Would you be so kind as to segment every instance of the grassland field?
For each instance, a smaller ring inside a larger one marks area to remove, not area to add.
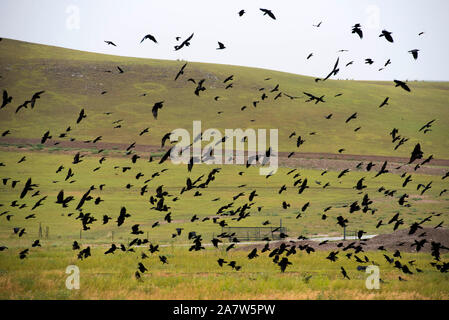
[[[177,81],[173,80],[184,61],[169,61],[120,57],[83,52],[4,39],[2,43],[0,84],[14,97],[14,105],[2,110],[2,126],[12,131],[9,137],[22,138],[40,138],[47,129],[56,135],[72,124],[71,136],[80,141],[102,136],[102,142],[130,143],[135,141],[137,145],[159,145],[163,135],[177,128],[184,128],[191,131],[193,120],[201,120],[203,129],[216,128],[222,132],[227,128],[279,129],[279,151],[314,152],[337,153],[337,149],[344,148],[347,154],[398,156],[408,157],[415,143],[420,142],[425,152],[431,152],[436,159],[449,159],[448,111],[448,84],[444,82],[413,82],[411,94],[386,82],[329,80],[324,83],[316,83],[313,78],[268,70],[235,66],[194,63],[188,63],[184,74]],[[23,109],[18,113],[14,113],[17,105],[30,98],[33,93],[42,90],[46,91],[35,110]],[[409,138],[408,142],[396,150],[389,134],[393,128],[398,128],[400,136]],[[188,78],[203,79],[208,89],[199,96],[194,95],[195,84],[188,82]],[[303,91],[318,95],[325,95],[325,103],[307,103]],[[151,107],[157,101],[165,101],[157,121],[151,116]],[[307,140],[298,151],[295,139],[287,139],[293,131]],[[418,132],[419,128],[432,119],[437,119],[431,133]],[[273,100],[277,92],[269,93],[277,84],[282,92],[298,98],[292,100],[286,96]],[[77,126],[73,125],[81,108],[85,108],[88,118]],[[226,90],[223,80],[234,74],[233,88]],[[378,108],[386,96],[390,97],[389,106]],[[151,127],[148,135],[138,136],[139,132],[145,127]],[[358,118],[346,124],[345,120],[356,111]],[[122,128],[114,129],[113,121],[122,120]],[[118,74],[117,65],[126,71],[122,74]],[[265,92],[269,97],[262,101],[261,96]],[[324,117],[331,113],[333,117],[329,121]],[[252,105],[252,101],[259,101],[255,109]],[[309,132],[317,132],[315,136],[309,136]],[[36,127],[36,118],[42,125]],[[354,129],[360,126],[360,130],[355,133]],[[103,112],[114,112],[108,116]],[[241,112],[242,106],[248,107]]]
[[[422,222],[423,227],[434,227],[440,223],[447,229],[449,222],[449,201],[448,180],[441,177],[449,169],[446,165],[428,165],[430,171],[407,169],[413,180],[404,187],[400,169],[375,177],[379,167],[367,172],[364,166],[338,178],[341,170],[309,167],[284,163],[273,176],[260,176],[258,167],[239,165],[194,165],[190,173],[185,165],[157,164],[162,151],[151,152],[155,159],[149,163],[147,155],[133,163],[124,150],[105,150],[100,154],[97,148],[62,148],[52,143],[57,140],[90,140],[101,135],[103,143],[114,143],[159,146],[163,135],[176,128],[191,129],[193,120],[201,120],[204,128],[279,128],[279,151],[338,154],[340,148],[353,155],[408,158],[416,143],[420,142],[425,156],[443,160],[449,160],[449,83],[410,82],[411,94],[384,82],[332,80],[317,84],[312,78],[268,70],[188,62],[184,77],[176,81],[172,80],[184,62],[109,56],[3,39],[0,44],[0,86],[13,96],[13,103],[0,110],[0,132],[10,130],[10,134],[0,139],[0,179],[0,210],[0,246],[9,247],[0,253],[0,299],[448,299],[449,291],[448,273],[441,273],[429,264],[434,260],[429,252],[402,252],[401,262],[416,260],[416,266],[424,272],[406,275],[386,262],[381,251],[362,253],[381,268],[381,290],[368,290],[365,286],[366,273],[356,270],[359,264],[341,254],[335,263],[325,259],[330,252],[318,251],[309,255],[302,251],[288,257],[292,263],[283,274],[267,253],[259,253],[259,257],[249,260],[247,250],[235,249],[226,252],[227,240],[218,249],[210,246],[198,252],[187,250],[193,241],[186,237],[191,230],[201,234],[204,245],[223,231],[212,219],[225,220],[229,226],[261,226],[267,219],[272,226],[284,225],[287,229],[287,241],[301,236],[342,236],[343,230],[336,220],[339,215],[348,219],[348,230],[363,230],[368,234],[392,234],[394,224],[387,223],[397,212],[404,221],[398,229],[407,229],[415,222]],[[160,244],[160,252],[150,255],[147,246],[137,246],[134,253],[117,251],[114,255],[103,255],[112,243],[127,245],[135,236],[130,234],[133,224],[138,224],[151,244]],[[91,213],[97,220],[85,231],[74,207],[91,186],[96,187],[90,194],[103,202],[86,201],[83,213]],[[161,184],[169,194],[165,199],[173,220],[169,223],[164,220],[166,213],[154,210],[149,198]],[[257,193],[248,217],[238,222],[228,211],[218,213],[219,208],[232,202],[233,210],[249,202],[248,196],[255,189]],[[67,290],[65,268],[73,263],[81,269],[81,290]],[[188,177],[193,181],[202,176],[203,182],[214,167],[221,169],[206,188],[197,188],[181,193]],[[370,206],[374,211],[349,213],[349,205],[355,201],[361,202],[366,193],[373,202]],[[84,247],[92,247],[92,257],[80,261],[71,247],[75,239]],[[15,112],[17,106],[40,90],[46,90],[34,107]],[[190,77],[197,79],[206,78],[207,90],[198,97],[193,94],[194,86],[185,80]],[[393,127],[410,140],[395,151],[389,133]],[[54,137],[46,143],[24,146],[13,139],[40,139],[48,129]],[[25,183],[30,176],[40,195],[18,198]],[[273,100],[274,93],[268,93],[278,82],[282,92],[302,98]],[[304,92],[325,94],[326,103],[305,103]],[[60,190],[75,199],[65,209],[55,201]],[[221,257],[228,261],[235,260],[243,268],[238,272],[227,266],[219,267],[216,260]],[[134,276],[138,262],[144,263],[149,270],[139,282]],[[151,114],[151,108],[156,101],[165,101],[156,121]],[[131,216],[118,228],[116,221],[123,206]],[[295,181],[307,178],[310,187],[299,195]],[[29,248],[38,237],[39,226],[50,233],[40,239],[41,247]],[[294,139],[287,138],[294,131],[307,141],[298,149]],[[418,132],[419,128],[432,119],[437,119],[429,133]],[[223,79],[234,74],[234,88],[224,90]],[[260,99],[263,90],[270,97],[253,108],[252,102]],[[361,192],[353,187],[364,176],[366,188]],[[88,117],[76,125],[77,116],[83,107]],[[432,187],[422,195],[416,186],[430,183]],[[359,118],[346,125],[345,119],[356,111]],[[15,227],[26,228],[26,233],[20,237],[12,231]],[[19,251],[30,248],[28,258],[19,259]],[[403,193],[409,195],[406,206],[398,204]],[[345,267],[351,280],[343,279],[339,267]],[[391,105],[378,109],[379,105],[387,95]],[[69,125],[72,129],[65,138],[57,138]],[[83,156],[81,163],[72,163],[76,152]],[[108,224],[102,224],[103,214],[113,218]],[[41,197],[46,197],[41,206],[31,209]],[[159,255],[166,255],[169,264],[161,264]],[[391,197],[378,190],[397,190]],[[182,236],[172,237],[177,228],[183,228]],[[69,168],[73,170],[74,176],[65,180]],[[440,260],[447,261],[449,254],[444,251]],[[424,218],[437,213],[430,221],[423,222]],[[139,258],[142,251],[150,256],[146,259]],[[118,75],[116,65],[126,70]],[[149,134],[138,136],[148,126]],[[147,193],[140,195],[141,188],[146,185]],[[300,209],[307,203],[311,203],[305,212]],[[282,206],[283,201],[291,205],[286,210]],[[113,128],[120,119],[122,128]],[[324,117],[330,113],[334,115],[329,121]],[[385,225],[375,228],[380,219]],[[200,219],[190,222],[194,214]],[[278,194],[284,184],[287,190]],[[34,213],[36,218],[24,219]]]

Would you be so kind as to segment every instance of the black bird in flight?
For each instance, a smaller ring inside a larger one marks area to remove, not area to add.
[[[385,161],[382,166],[378,173],[374,176],[376,177],[381,175],[382,174],[390,172],[386,169],[387,165],[387,163],[389,162]]]
[[[240,17],[244,15],[245,13],[245,9],[244,11],[243,9],[238,12],[238,13]]]
[[[221,243],[222,241],[216,238],[213,238],[211,241],[214,247],[218,248],[218,243]]]
[[[407,176],[402,185],[402,187],[405,187],[408,183],[412,181],[411,176],[410,174],[409,176]]]
[[[233,75],[231,75],[227,77],[223,82],[224,83],[228,82],[229,81],[233,80]]]
[[[321,20],[317,25],[313,25],[313,26],[319,28],[317,27],[321,27],[319,26],[323,23],[322,22]]]
[[[139,224],[136,224],[132,226],[132,230],[131,234],[137,235],[142,234],[143,234],[143,231],[139,230]]]
[[[218,42],[219,47],[215,49],[220,50],[221,50],[226,48],[224,44],[220,42]]]
[[[31,99],[31,107],[33,110],[36,100],[39,99],[40,99],[40,95],[44,93],[46,91],[40,91],[35,93],[34,93]]]
[[[338,261],[338,259],[337,255],[339,251],[331,251],[327,257],[325,258],[333,262],[335,262],[337,259]]]
[[[363,189],[368,187],[365,185],[363,185],[363,180],[364,182],[365,177],[362,177],[357,183],[355,187],[354,188],[358,190],[363,190]]]
[[[205,80],[206,79],[201,79],[198,83],[197,87],[195,88],[195,92],[194,90],[195,95],[199,96],[199,94],[201,91],[205,91],[206,89],[203,85],[203,84]]]
[[[300,194],[306,189],[310,187],[308,186],[307,185],[307,179],[304,179],[304,180],[300,187],[299,186],[298,194]]]
[[[255,248],[248,254],[248,258],[251,259],[258,257],[257,250],[257,248]]]
[[[414,59],[417,60],[418,56],[418,51],[421,51],[418,49],[414,49],[407,52],[411,53]]]
[[[302,139],[301,136],[298,136],[297,143],[296,142],[297,147],[298,147],[304,143],[305,141],[305,139]]]
[[[305,92],[303,92],[305,95],[309,97],[309,99],[305,102],[309,102],[315,100],[315,104],[319,103],[320,102],[324,102],[322,103],[326,102],[323,100],[324,96],[324,95],[319,97],[315,96],[312,94]]]
[[[409,92],[411,91],[410,89],[405,82],[397,80],[394,80],[395,84],[396,84],[395,87],[398,87],[399,86],[405,90]]]
[[[391,34],[393,33],[386,30],[382,30],[382,33],[378,36],[381,37],[385,37],[386,40],[392,43],[394,42],[392,37]]]
[[[159,256],[160,261],[164,264],[168,264],[167,257],[165,256]]]
[[[432,124],[432,123],[436,121],[436,119],[434,119],[430,121],[420,128],[418,132],[420,132],[425,129],[430,129]]]
[[[69,196],[65,198],[64,197],[64,192],[62,189],[58,194],[56,203],[58,204],[62,204],[63,208],[69,207],[68,206],[68,204],[69,202],[74,200],[74,198],[73,196]]]
[[[107,215],[103,215],[103,224],[107,224],[112,218]]]
[[[142,135],[149,132],[149,127],[148,127],[144,129],[139,133],[139,136],[143,136]]]
[[[276,18],[274,14],[273,14],[271,10],[267,9],[260,8],[260,9],[264,14],[262,15],[267,15],[268,13],[268,16],[275,20],[276,20]]]
[[[21,251],[19,254],[20,259],[22,259],[26,258],[28,253],[29,253],[29,249],[24,249],[26,250]]]
[[[117,225],[120,226],[123,224],[126,218],[132,216],[126,212],[126,208],[124,207],[122,207],[120,211],[120,214],[118,218],[117,219]]]
[[[28,108],[28,104],[31,103],[31,100],[26,100],[25,102],[18,106],[15,112],[18,113],[19,110],[20,112],[20,109],[24,108]]]
[[[331,72],[321,81],[323,81],[327,80],[330,76],[335,75],[339,72],[338,65],[339,61],[339,57],[338,57]]]
[[[142,39],[140,43],[141,43],[145,40],[148,39],[154,42],[155,43],[157,43],[157,41],[153,35],[149,34],[148,34],[146,35],[142,38]]]
[[[158,112],[158,110],[162,108],[163,106],[164,101],[159,101],[161,102],[156,102],[152,108],[152,113],[155,119],[157,120]]]
[[[194,33],[193,32],[190,36],[179,45],[175,45],[174,47],[176,51],[181,49],[185,46],[189,46],[190,45],[190,41],[193,37]]]
[[[106,44],[116,46],[116,44],[111,41],[104,41]]]
[[[1,135],[3,137],[9,134],[10,134],[10,130],[8,130],[4,131]]]
[[[288,262],[288,258],[285,257],[284,256],[278,264],[280,266],[281,270],[281,272],[285,272],[285,270],[287,267],[287,266],[292,264],[289,260]]]
[[[122,73],[120,74],[124,73],[123,69],[118,66],[117,67],[118,71],[119,69],[119,73]]]
[[[171,132],[167,133],[166,133],[161,140],[161,148],[163,148],[165,144],[166,141],[170,139],[171,133]]]
[[[347,169],[342,170],[337,177],[338,179],[342,177],[347,173],[351,171],[350,170],[346,168]]]
[[[357,112],[355,112],[355,113],[351,115],[351,116],[346,119],[345,123],[348,123],[350,120],[358,118],[357,117]]]
[[[380,108],[386,105],[388,105],[388,103],[389,97],[386,97],[384,101],[383,101],[379,107]]]
[[[9,102],[10,104],[13,98],[12,96],[8,96],[8,94],[6,90],[3,90],[3,100],[2,104],[0,108],[1,109],[7,105]]]
[[[160,159],[159,164],[161,164],[167,160],[170,155],[171,152],[173,147],[172,147],[163,155],[164,156]]]
[[[218,263],[221,268],[225,262],[226,263],[228,262],[224,260],[225,259],[220,258],[217,260],[217,264]]]
[[[420,144],[419,143],[415,145],[414,149],[411,154],[410,161],[409,159],[409,164],[413,163],[414,161],[418,159],[422,159],[423,155]]]
[[[83,119],[87,117],[86,113],[85,112],[83,108],[80,112],[76,122],[77,124],[81,122],[82,120]]]
[[[91,257],[91,252],[90,247],[88,247],[82,250],[78,253],[78,259],[83,260],[81,259],[88,258],[90,255]]]
[[[181,68],[177,74],[174,80],[176,81],[180,75],[184,74],[184,70],[187,65],[187,63],[185,63]]]
[[[74,241],[72,245],[72,250],[79,250],[80,248],[80,247],[77,241]]]
[[[114,244],[112,244],[110,248],[105,252],[104,253],[105,255],[113,253],[111,254],[113,254],[117,248],[118,247]]]
[[[360,39],[364,38],[363,37],[363,33],[361,29],[361,25],[358,23],[356,24],[352,27],[352,33],[355,33],[359,35]]]
[[[41,144],[44,144],[47,140],[52,138],[50,134],[50,131],[48,131],[44,133],[44,135],[41,140]]]
[[[346,270],[342,267],[341,268],[341,272],[344,278],[347,278],[349,281],[350,279],[347,274]]]
[[[138,264],[138,268],[141,273],[144,273],[149,270],[140,262]]]

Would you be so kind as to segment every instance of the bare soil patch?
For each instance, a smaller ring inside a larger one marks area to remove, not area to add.
[[[402,252],[416,252],[416,246],[412,246],[415,242],[415,240],[420,241],[425,238],[427,242],[426,242],[419,252],[431,252],[431,242],[438,242],[442,245],[449,248],[449,229],[445,228],[425,228],[419,229],[413,234],[409,235],[409,228],[395,231],[394,233],[386,234],[382,234],[367,240],[356,240],[334,241],[320,245],[318,241],[307,240],[295,241],[282,241],[270,242],[270,249],[276,248],[282,243],[289,245],[301,246],[308,245],[316,250],[325,251],[333,251],[337,250],[341,251],[352,242],[356,246],[361,245],[364,251],[377,251],[381,245],[388,251],[393,251],[398,250]],[[258,244],[243,246],[239,246],[236,250],[250,251],[254,248],[258,248],[259,251],[266,245],[264,244],[260,243]],[[449,250],[443,249],[439,252],[444,253],[449,252]],[[342,243],[341,247],[336,246]]]
[[[411,172],[432,175],[444,175],[448,170],[449,164],[449,160],[443,159],[433,159],[427,164],[415,170],[416,163],[408,165],[408,159],[400,157],[387,157],[371,155],[355,155],[341,154],[319,153],[296,153],[288,159],[289,152],[279,152],[279,166],[285,167],[324,170],[333,170],[338,171],[346,169],[363,171],[366,170],[366,165],[370,162],[375,164],[371,171],[375,171],[379,170],[384,161],[388,161],[387,169],[392,173],[398,173]],[[40,145],[40,140],[33,138],[13,138],[5,137],[0,140],[3,145],[0,150],[5,151],[14,151],[21,150],[70,154],[88,149],[92,150],[91,155],[103,156],[97,152],[101,150],[114,151],[116,152],[108,152],[108,157],[125,157],[128,144],[118,143],[99,142],[95,143],[90,142],[78,141],[50,140],[46,142],[41,150],[36,150],[33,146]],[[152,155],[156,157],[169,149],[169,145],[162,148],[160,146],[136,144],[132,151],[144,157],[148,157]],[[245,160],[248,155],[245,151]]]

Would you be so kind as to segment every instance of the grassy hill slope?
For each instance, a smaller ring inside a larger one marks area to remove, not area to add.
[[[202,120],[202,129],[217,128],[224,134],[224,128],[279,128],[279,151],[336,153],[342,147],[345,154],[356,154],[394,156],[408,156],[418,140],[426,153],[440,159],[449,159],[449,83],[410,82],[411,94],[395,87],[393,82],[350,81],[332,80],[315,82],[313,78],[275,71],[236,66],[196,63],[188,63],[184,74],[175,82],[174,77],[185,62],[122,57],[85,52],[4,39],[0,43],[0,88],[6,89],[14,100],[1,111],[0,131],[11,130],[10,138],[40,138],[49,129],[54,139],[70,125],[73,129],[68,137],[86,140],[102,135],[102,142],[132,143],[158,146],[163,135],[176,128],[192,129],[192,120]],[[40,89],[45,91],[33,111],[29,107],[15,113],[16,108]],[[410,139],[395,152],[389,132],[394,128],[399,128],[399,135]],[[188,82],[189,77],[196,80],[205,79],[206,91],[201,92],[200,97],[194,95],[195,84]],[[319,96],[324,95],[325,103],[307,103],[304,91]],[[165,101],[156,121],[151,114],[151,107],[157,101]],[[424,134],[417,129],[432,119],[437,119],[430,132]],[[279,91],[300,98],[290,99],[284,95],[276,100],[273,99],[278,92],[270,93],[278,83]],[[298,149],[295,138],[287,138],[294,131],[307,141]],[[88,115],[79,125],[75,125],[78,114],[83,107]],[[377,108],[388,95],[390,104],[382,108]],[[150,133],[139,137],[139,131],[150,126]],[[355,111],[358,115],[357,119],[344,123]],[[222,80],[234,74],[234,80],[224,84]],[[116,120],[122,120],[120,128],[114,128]],[[264,92],[269,97],[262,102],[261,96]],[[252,101],[260,101],[255,109],[252,105]],[[117,65],[125,71],[121,75],[118,71]],[[232,81],[233,88],[224,89]],[[328,120],[324,118],[330,113],[334,115]],[[103,112],[113,112],[110,116]],[[360,126],[359,132],[353,130]],[[242,106],[248,107],[241,112]]]

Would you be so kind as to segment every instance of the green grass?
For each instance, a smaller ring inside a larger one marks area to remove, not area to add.
[[[222,231],[212,220],[202,222],[202,218],[215,216],[221,206],[233,202],[233,210],[247,202],[250,191],[257,190],[256,204],[250,209],[251,216],[241,221],[232,220],[233,216],[221,215],[232,226],[261,226],[266,219],[275,227],[282,221],[290,237],[324,234],[335,236],[343,234],[335,219],[341,215],[348,218],[348,230],[363,230],[370,234],[392,232],[392,224],[375,229],[378,219],[386,222],[399,211],[404,221],[403,229],[437,211],[443,215],[423,225],[432,227],[441,222],[448,226],[449,195],[438,196],[449,180],[415,172],[411,183],[402,189],[403,178],[390,173],[374,178],[376,172],[352,171],[338,180],[339,172],[330,170],[322,177],[322,171],[298,167],[301,179],[308,178],[310,188],[299,195],[289,168],[283,166],[270,178],[259,175],[259,168],[225,164],[208,187],[179,194],[188,177],[194,180],[204,174],[203,181],[215,166],[195,165],[190,174],[184,165],[150,163],[143,157],[135,164],[115,146],[100,154],[88,147],[76,149],[10,139],[15,138],[39,139],[49,129],[55,140],[70,125],[69,139],[89,140],[102,135],[102,142],[159,146],[162,135],[176,128],[191,129],[193,120],[201,120],[203,129],[218,128],[223,134],[225,128],[278,128],[280,151],[297,151],[294,139],[287,139],[293,130],[307,141],[298,151],[332,153],[343,147],[346,154],[397,156],[408,157],[415,143],[420,142],[426,156],[433,154],[434,158],[449,159],[449,139],[448,83],[412,82],[410,95],[388,82],[350,81],[329,81],[316,83],[310,77],[259,69],[189,62],[184,75],[174,83],[173,79],[183,62],[107,56],[4,39],[0,44],[1,87],[14,97],[12,103],[0,111],[0,133],[10,129],[11,133],[0,141],[0,178],[10,178],[5,185],[0,182],[0,244],[10,248],[0,253],[0,299],[7,299],[278,299],[403,299],[448,298],[448,276],[430,267],[431,256],[427,254],[404,254],[404,259],[415,260],[424,273],[407,277],[407,282],[397,282],[398,271],[385,263],[381,253],[369,253],[370,258],[381,265],[381,276],[386,282],[380,291],[367,291],[364,286],[365,274],[355,271],[356,265],[342,255],[336,264],[324,259],[328,252],[318,252],[310,256],[300,253],[290,258],[293,263],[285,274],[264,255],[250,262],[246,252],[209,249],[202,252],[188,252],[188,231],[195,231],[202,236],[205,244]],[[127,244],[134,236],[130,234],[133,224],[138,224],[152,243],[162,244],[161,253],[168,257],[170,264],[162,265],[156,256],[144,261],[150,270],[141,284],[133,278],[139,256],[131,254],[102,255],[111,242]],[[97,205],[88,200],[82,211],[98,219],[84,232],[75,207],[81,197],[93,185],[91,196],[105,200]],[[149,198],[160,184],[170,194],[166,200],[173,222],[163,224],[165,214],[152,209]],[[268,93],[278,82],[281,91],[294,96],[302,96],[303,91],[326,96],[326,103],[317,105],[284,97],[274,101],[274,94]],[[65,267],[71,264],[79,265],[82,273],[81,291],[70,291],[65,288]],[[346,206],[357,200],[360,204],[365,193],[369,194],[375,214],[358,212],[350,214]],[[40,224],[44,231],[49,227],[49,237],[41,239],[43,248],[32,248],[28,258],[20,260],[17,254],[37,239]],[[93,257],[80,262],[70,247],[74,240],[93,247]],[[46,91],[33,109],[23,109],[16,115],[15,108],[38,90]],[[18,199],[28,177],[38,186],[40,196]],[[410,140],[395,152],[389,132],[395,127]],[[215,260],[220,256],[238,261],[243,271],[236,272],[227,267],[220,269]],[[197,97],[193,94],[194,85],[186,80],[191,77],[197,80],[205,78],[207,90]],[[59,190],[76,199],[66,209],[55,203]],[[120,228],[115,223],[122,206],[131,215]],[[152,104],[165,100],[157,121],[151,114]],[[438,119],[428,134],[418,133],[420,127],[434,118]],[[251,102],[260,99],[262,86],[270,97],[253,109]],[[431,182],[433,187],[422,196],[416,189],[418,184]],[[225,91],[223,80],[234,73],[234,88]],[[363,176],[367,187],[360,195],[353,187]],[[393,198],[376,191],[381,187],[398,190]],[[401,207],[397,201],[405,192],[412,207]],[[76,119],[82,107],[89,116],[76,126]],[[340,265],[347,269],[352,281],[341,280]],[[80,164],[73,164],[73,154],[78,151],[85,155]],[[21,226],[27,231],[21,238],[13,232],[13,228]],[[359,118],[345,125],[345,119],[357,110]],[[390,96],[390,105],[382,109],[377,108],[386,96]],[[48,196],[41,207],[30,210],[42,196]],[[298,212],[307,201],[311,206],[297,219]],[[177,227],[185,229],[180,237],[171,238]],[[69,167],[74,171],[74,178],[64,181]],[[113,121],[123,119],[122,128],[114,129]],[[113,217],[107,225],[102,224],[103,214]],[[150,126],[150,133],[139,137],[139,131]],[[140,195],[140,187],[148,185],[148,194]],[[322,219],[323,210],[330,206],[326,220]],[[103,154],[108,158],[101,166],[98,161]],[[124,75],[116,72],[117,64],[125,70]],[[282,209],[283,200],[292,206],[286,210]],[[246,194],[234,201],[232,197],[241,192]],[[288,190],[279,195],[278,191],[285,184]],[[189,222],[195,213],[201,221]],[[329,112],[335,116],[330,120],[323,119]],[[55,173],[60,164],[65,166],[61,173]],[[131,170],[122,173],[123,166],[132,166]],[[14,200],[25,208],[11,206]],[[10,184],[13,180],[19,181],[14,189]],[[32,213],[37,216],[33,219],[24,219]],[[107,184],[103,190],[98,190],[101,183]],[[213,99],[217,94],[222,98],[218,102]],[[155,172],[160,174],[146,183]],[[305,277],[310,275],[312,279],[306,284]],[[140,171],[145,177],[135,179]],[[329,188],[321,188],[327,182],[331,183]],[[357,134],[352,130],[362,125]],[[25,155],[26,162],[17,163]],[[307,135],[316,130],[317,136]],[[156,221],[160,226],[151,228]],[[198,190],[202,196],[193,195]],[[343,96],[334,98],[341,91]]]
[[[92,243],[110,243],[113,231],[116,241],[125,242],[134,238],[130,234],[132,224],[139,223],[153,241],[164,243],[186,243],[187,231],[196,231],[202,234],[207,241],[221,232],[221,228],[211,220],[190,222],[191,217],[195,214],[200,218],[216,216],[220,207],[232,201],[234,210],[248,201],[250,191],[257,190],[256,203],[250,211],[250,216],[238,222],[227,216],[222,216],[230,226],[262,226],[263,221],[269,220],[274,227],[280,224],[280,219],[292,238],[302,234],[309,236],[317,234],[342,235],[342,228],[336,224],[336,217],[342,215],[349,220],[348,230],[364,230],[371,234],[392,232],[392,224],[375,229],[378,219],[386,222],[397,212],[401,212],[405,229],[414,222],[422,220],[432,212],[446,212],[449,207],[448,195],[439,196],[440,191],[448,184],[439,177],[414,174],[413,179],[405,188],[401,188],[402,180],[398,175],[388,173],[373,179],[375,173],[354,171],[337,180],[338,172],[331,171],[322,177],[320,170],[299,169],[300,178],[307,178],[310,186],[301,196],[293,186],[293,175],[285,175],[291,168],[280,168],[276,174],[268,178],[259,175],[258,168],[254,167],[245,170],[243,166],[223,165],[215,180],[205,189],[194,189],[179,195],[188,175],[193,181],[202,175],[206,176],[216,165],[195,165],[189,175],[185,166],[166,163],[162,165],[142,159],[133,165],[128,157],[108,157],[99,170],[94,172],[99,165],[99,156],[87,153],[80,164],[72,165],[73,154],[21,151],[0,152],[0,160],[7,165],[0,168],[0,176],[10,178],[6,186],[1,186],[0,201],[4,206],[1,210],[13,215],[9,222],[5,215],[1,216],[0,241],[13,246],[24,246],[37,237],[39,225],[50,228],[50,238],[48,244],[68,244],[75,239],[79,239],[82,225],[75,208],[83,193],[93,185],[97,188],[91,193],[94,198],[99,197],[104,201],[97,205],[90,201],[83,207],[84,212],[90,212],[98,221],[94,222],[90,230],[82,231],[81,238]],[[163,224],[166,212],[153,211],[149,198],[161,184],[171,196],[167,201],[174,222]],[[378,209],[375,214],[358,212],[350,214],[348,208],[343,206],[361,200],[366,192],[374,202],[370,207]],[[24,183],[30,176],[39,186],[40,196],[19,198]],[[59,190],[64,190],[64,197],[71,195],[76,199],[65,208],[55,202]],[[123,205],[132,216],[119,228],[115,222]],[[169,169],[147,183],[149,192],[140,196],[140,189],[151,176],[163,169]],[[376,191],[381,185],[388,189],[399,189],[394,197],[388,197]],[[367,187],[361,195],[353,188],[358,180],[364,176]],[[432,188],[421,196],[415,187],[420,183],[426,184],[433,180]],[[27,234],[20,238],[12,234],[12,228],[19,225],[26,228]],[[409,194],[410,207],[401,207],[397,201],[403,193]],[[184,237],[172,239],[171,235],[177,227],[185,228]],[[444,213],[440,220],[427,222],[424,226],[433,226],[442,221],[447,226],[449,219]],[[34,204],[42,196],[47,196],[43,206],[31,210]],[[302,207],[308,201],[310,205],[300,218],[296,218]],[[26,208],[11,207],[10,203],[17,198],[19,205],[26,204]],[[106,214],[114,219],[107,224],[102,225],[102,217]],[[72,179],[64,180],[70,167],[75,174]],[[330,206],[326,220],[322,220],[323,210]],[[288,189],[279,196],[278,191],[284,183]],[[283,200],[292,206],[285,211],[282,207]],[[235,201],[232,197],[241,192],[246,194]],[[123,173],[120,168],[131,165],[132,169]],[[35,219],[23,219],[31,213],[37,214]],[[13,180],[20,181],[15,188],[10,187]],[[26,156],[26,162],[16,163],[22,156]],[[55,172],[61,164],[65,168],[59,173]],[[138,181],[135,176],[140,172],[144,174]],[[323,189],[322,184],[330,182],[330,187]],[[106,184],[103,190],[97,189],[102,182]],[[157,227],[151,227],[157,220],[162,224]],[[193,197],[196,190],[201,192],[201,196]],[[173,197],[180,197],[178,201],[172,202]],[[241,177],[237,174],[241,171],[246,171]],[[133,186],[129,189],[124,187],[129,183]],[[321,186],[314,182],[321,180]],[[211,201],[219,196],[219,201]]]
[[[138,247],[137,252],[145,252],[151,257],[143,260],[138,259],[135,254],[119,252],[108,256],[102,255],[106,248],[94,248],[91,257],[81,261],[76,258],[76,253],[67,249],[53,247],[42,249],[34,249],[26,260],[19,260],[13,251],[1,255],[0,264],[0,299],[448,299],[449,289],[449,274],[442,274],[428,265],[431,260],[430,254],[403,254],[403,261],[416,260],[416,266],[424,270],[421,274],[406,275],[386,263],[381,253],[369,253],[368,256],[379,265],[381,282],[379,290],[368,290],[365,285],[367,274],[357,270],[357,264],[341,255],[335,263],[325,259],[327,252],[317,252],[310,255],[299,253],[288,258],[293,264],[287,268],[286,273],[281,273],[278,266],[273,263],[266,252],[257,258],[249,261],[245,252],[237,251],[225,254],[215,249],[192,253],[180,248],[163,248],[155,255],[150,255],[147,249]],[[68,290],[65,286],[67,275],[65,271],[68,265],[77,265],[80,270],[80,290]],[[219,267],[216,261],[220,256],[227,261],[235,260],[242,267],[241,271],[233,271],[230,266]],[[139,282],[133,277],[139,261],[142,261],[149,271],[143,275],[143,281]],[[351,280],[344,280],[340,272],[341,265],[345,268]],[[163,265],[159,260],[157,255],[165,255],[168,259],[168,264]],[[398,275],[408,281],[402,282],[398,281]]]
[[[315,83],[313,78],[268,70],[216,64],[188,63],[184,74],[175,83],[174,77],[184,62],[131,58],[90,53],[4,39],[1,44],[0,63],[4,71],[0,83],[13,97],[13,103],[4,109],[0,121],[0,128],[12,130],[8,137],[27,138],[39,138],[49,129],[55,138],[69,126],[73,129],[70,136],[80,140],[91,139],[102,134],[104,142],[135,143],[158,146],[163,135],[177,128],[191,129],[193,120],[201,120],[203,129],[218,128],[223,134],[225,128],[279,128],[279,147],[281,151],[297,151],[294,139],[287,139],[291,132],[295,131],[307,141],[298,151],[334,153],[342,147],[349,154],[409,156],[414,145],[419,141],[422,145],[424,152],[433,154],[435,158],[449,159],[449,112],[447,106],[449,102],[449,84],[432,82],[410,82],[411,94],[394,87],[393,82],[353,81],[328,81]],[[285,96],[273,101],[275,93],[268,93],[276,84],[280,84],[280,91],[295,96],[304,96],[303,91],[325,96],[326,104],[305,103],[305,98],[291,100]],[[33,110],[23,109],[16,115],[15,108],[38,90],[46,90]],[[411,139],[404,145],[394,152],[389,133],[394,127],[399,129],[399,134]],[[199,98],[193,94],[195,85],[185,80],[189,78],[199,79],[206,78],[206,89]],[[151,108],[156,101],[166,101],[156,121],[151,114]],[[431,119],[437,119],[431,131],[425,135],[417,130]],[[223,80],[230,74],[234,74],[234,87],[225,91]],[[265,88],[269,98],[253,109],[252,101],[261,100],[262,91],[258,88]],[[86,110],[89,117],[76,126],[76,118],[82,107]],[[386,96],[390,97],[390,105],[381,109],[377,108]],[[345,125],[345,118],[358,111],[358,118]],[[123,118],[122,128],[114,130],[112,122]],[[140,137],[138,133],[145,127],[150,127],[150,133]],[[124,74],[117,74],[117,64],[125,70]],[[333,118],[327,121],[324,117],[333,112]],[[311,131],[317,131],[317,136],[307,136]],[[359,126],[363,127],[357,133],[352,130]],[[214,101],[215,96],[221,96],[220,101]],[[105,111],[112,111],[112,115],[104,115]],[[148,96],[139,97],[144,91]],[[246,104],[247,110],[239,111]],[[339,97],[333,97],[338,93],[344,93]],[[103,95],[99,94],[104,90],[109,91]],[[272,80],[264,81],[268,76]]]

